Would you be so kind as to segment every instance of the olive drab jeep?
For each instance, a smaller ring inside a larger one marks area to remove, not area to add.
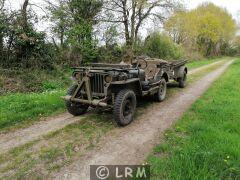
[[[78,67],[74,68],[73,77],[76,83],[70,87],[66,96],[62,98],[65,100],[67,109],[72,115],[77,116],[84,114],[90,106],[93,107],[112,108],[115,121],[120,126],[125,126],[132,122],[137,103],[136,97],[150,96],[154,96],[155,100],[159,102],[163,101],[166,97],[167,83],[173,80],[178,81],[179,87],[184,88],[186,85],[188,71],[185,65],[187,61],[171,61],[171,62],[158,59],[146,58],[138,57],[132,65],[124,64],[104,64],[96,63],[86,67]]]

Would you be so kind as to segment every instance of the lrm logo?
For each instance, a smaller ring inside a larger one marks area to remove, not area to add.
[[[150,178],[150,166],[148,165],[117,165],[113,166],[109,165],[93,165],[91,166],[90,167],[90,180],[112,180],[116,179],[123,180],[135,179],[144,180],[149,180]]]

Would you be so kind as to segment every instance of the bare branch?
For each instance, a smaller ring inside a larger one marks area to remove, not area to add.
[[[5,0],[0,0],[0,10],[2,10],[3,9],[5,4]]]
[[[48,14],[48,12],[45,12],[47,11],[40,6],[35,4],[33,4],[29,3],[30,6],[34,6],[40,9],[46,14]]]

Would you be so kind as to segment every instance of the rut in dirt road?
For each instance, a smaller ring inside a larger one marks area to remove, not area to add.
[[[63,128],[68,125],[78,121],[82,118],[77,117],[73,117],[73,116],[67,113],[65,113],[58,116],[50,118],[45,121],[42,121],[35,124],[28,128],[18,130],[12,133],[4,134],[0,135],[0,153],[3,153],[8,151],[9,150],[32,141],[39,139],[39,137],[58,130]]]
[[[183,91],[176,93],[164,102],[153,106],[147,109],[145,114],[138,118],[139,119],[127,127],[119,129],[114,137],[112,136],[105,137],[102,141],[101,148],[90,151],[83,157],[71,165],[62,169],[59,174],[51,176],[56,179],[89,179],[89,165],[117,165],[122,164],[131,165],[142,163],[155,145],[161,141],[161,134],[180,118],[183,114],[210,86],[229,66],[233,61],[226,63],[221,67],[202,78],[202,79],[191,85]]]
[[[47,134],[61,129],[70,124],[80,121],[83,117],[74,117],[67,113],[65,113],[55,117],[46,118],[46,120],[44,121],[40,121],[29,127],[24,129],[20,129],[14,132],[12,132],[5,134],[0,134],[0,153],[3,153],[8,151],[9,150],[27,143],[38,139]],[[217,64],[222,63],[224,62],[222,61],[218,61],[220,62],[211,63],[213,64],[203,66],[199,68],[194,69],[189,72],[189,74],[192,74],[208,68]]]

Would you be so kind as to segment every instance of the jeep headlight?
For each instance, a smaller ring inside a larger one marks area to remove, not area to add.
[[[112,80],[112,76],[108,75],[107,74],[104,78],[104,79],[106,83],[110,83]]]

